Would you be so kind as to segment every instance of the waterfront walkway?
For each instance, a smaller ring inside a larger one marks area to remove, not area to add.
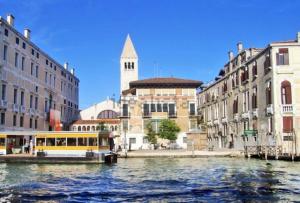
[[[131,151],[127,152],[127,158],[137,158],[158,157],[165,157],[184,158],[207,157],[244,157],[244,155],[243,151],[232,150],[212,151],[197,151],[177,150],[139,150],[135,151]],[[126,154],[123,151],[118,153],[120,158],[126,158]]]

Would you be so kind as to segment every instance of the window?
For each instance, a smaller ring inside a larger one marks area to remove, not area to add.
[[[150,106],[151,108],[151,112],[155,112],[156,110],[156,105],[155,104],[151,104]]]
[[[190,129],[197,129],[197,120],[190,120]]]
[[[283,133],[289,133],[293,132],[293,117],[291,116],[284,116],[283,119]]]
[[[76,146],[76,138],[67,138],[67,146]]]
[[[22,48],[25,49],[26,49],[26,43],[24,41],[22,44]]]
[[[25,57],[22,57],[21,62],[21,69],[24,70],[25,62]]]
[[[143,144],[148,144],[149,142],[147,137],[143,137]]]
[[[252,68],[252,72],[253,80],[257,77],[257,63],[256,60],[253,64]]]
[[[1,98],[2,100],[6,100],[6,84],[2,84],[2,93]]]
[[[288,65],[289,63],[289,56],[288,49],[286,48],[281,48],[280,50],[279,48],[279,52],[276,55],[276,59],[277,65]]]
[[[233,103],[233,113],[236,114],[238,113],[238,98],[237,96]]]
[[[175,116],[176,115],[175,108],[175,104],[169,104],[169,115],[171,116]]]
[[[272,119],[273,121],[272,117],[268,117],[268,133],[272,133],[273,131],[273,126]]]
[[[5,138],[0,138],[0,146],[5,146]]]
[[[165,103],[163,105],[163,112],[168,112],[168,105],[169,104]]]
[[[271,62],[270,56],[270,53],[268,52],[265,56],[264,67],[264,71],[266,75],[270,70]]]
[[[22,116],[20,116],[20,127],[23,127],[24,123],[24,117]]]
[[[289,81],[283,81],[281,84],[281,96],[282,104],[292,104],[292,100],[291,85]]]
[[[18,65],[18,57],[19,55],[16,51],[15,54],[15,66],[17,69]]]
[[[38,97],[35,97],[35,108],[37,111],[38,107]]]
[[[38,119],[35,119],[35,129],[39,128],[38,127]]]
[[[7,61],[5,60],[7,60],[7,55],[8,49],[7,45],[4,45],[3,54],[3,60]]]
[[[37,142],[37,146],[45,146],[45,138],[36,138]]]
[[[66,146],[66,138],[56,138],[56,146]]]
[[[35,74],[36,78],[38,78],[39,68],[40,67],[36,66]]]
[[[24,91],[21,91],[21,100],[20,105],[23,106],[24,106]]]
[[[33,108],[33,95],[30,95],[30,108]]]
[[[129,145],[132,144],[136,144],[136,138],[129,138]]]
[[[46,59],[46,65],[48,65],[48,59]]]
[[[123,114],[123,116],[128,116],[129,115],[128,112],[128,104],[123,104],[123,110],[122,108]]]
[[[9,34],[8,29],[5,29],[4,33],[6,37],[7,36],[8,38],[8,32]]]
[[[145,116],[149,116],[150,114],[149,104],[143,104],[143,115]]]
[[[243,112],[247,112],[249,109],[249,91],[247,91],[243,93]]]
[[[34,57],[35,52],[33,48],[31,51],[31,52]]]
[[[55,138],[46,138],[46,146],[55,146]]]
[[[89,144],[89,146],[97,146],[97,138],[88,138]]]
[[[124,120],[122,121],[123,131],[128,131],[129,129],[129,124],[128,120]]]
[[[39,53],[37,51],[36,56],[38,59],[39,57]]]
[[[14,126],[18,125],[16,123],[16,118],[17,120],[16,115],[13,115],[13,126]]]
[[[134,69],[134,62],[131,63],[131,68]]]
[[[31,71],[30,69],[31,75],[33,75],[33,68],[34,64],[32,62],[31,65]]]
[[[45,72],[45,81],[46,85],[48,81],[48,74],[49,73]]]
[[[32,118],[30,118],[29,123],[29,128],[32,128]]]
[[[87,138],[78,138],[78,146],[87,146]],[[80,126],[79,125],[79,127],[80,127]]]
[[[0,120],[1,125],[4,125],[5,123],[5,113],[3,112],[1,112],[1,122]]]
[[[14,104],[17,104],[17,89],[14,89],[14,101],[13,99]]]
[[[16,44],[19,44],[19,39],[20,38],[16,37]]]
[[[266,96],[266,105],[268,105],[272,104],[272,95],[271,90],[272,92],[271,87],[271,82],[268,82],[267,85],[266,92],[265,90]]]
[[[257,107],[257,87],[255,87],[253,88],[252,101],[252,109],[256,109]]]
[[[162,104],[158,103],[157,106],[157,112],[162,112]]]
[[[195,109],[195,103],[190,103],[189,106],[189,111],[190,115],[195,115],[196,114]]]

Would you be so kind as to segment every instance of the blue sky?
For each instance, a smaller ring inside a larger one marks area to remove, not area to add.
[[[194,79],[206,82],[213,79],[217,75],[219,70],[226,62],[228,58],[227,52],[232,49],[236,54],[236,42],[242,41],[245,47],[264,47],[271,41],[294,39],[300,28],[300,1],[294,0],[271,0],[267,1],[255,0],[242,1],[238,0],[211,0],[207,1],[195,0],[153,0],[149,1],[143,0],[98,0],[28,0],[24,1],[16,0],[0,0],[0,15],[5,17],[7,13],[12,13],[15,17],[15,26],[21,32],[25,26],[32,30],[32,41],[54,58],[61,63],[68,61],[71,67],[75,67],[76,73],[80,80],[80,108],[84,108],[115,94],[117,99],[119,95],[119,59],[127,33],[130,33],[139,57],[139,79],[158,76],[165,77],[171,76]]]

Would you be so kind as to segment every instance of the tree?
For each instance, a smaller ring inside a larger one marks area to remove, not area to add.
[[[160,122],[159,137],[164,138],[162,139],[167,139],[172,141],[177,139],[177,133],[180,132],[180,129],[178,125],[174,121],[167,119],[165,119]]]
[[[146,137],[150,143],[151,144],[157,144],[157,136],[156,138],[157,133],[153,130],[152,124],[150,121],[146,126],[147,131],[147,135]]]

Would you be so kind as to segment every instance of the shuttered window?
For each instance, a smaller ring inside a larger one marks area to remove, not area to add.
[[[276,59],[277,65],[288,65],[289,63],[289,58],[288,49],[286,48],[281,48],[280,50],[279,48],[279,52],[276,55]]]
[[[291,133],[293,130],[293,117],[291,116],[286,116],[284,117],[283,118],[283,133]]]
[[[289,81],[283,81],[281,84],[281,94],[282,104],[292,104],[292,98],[291,89],[291,85]]]

